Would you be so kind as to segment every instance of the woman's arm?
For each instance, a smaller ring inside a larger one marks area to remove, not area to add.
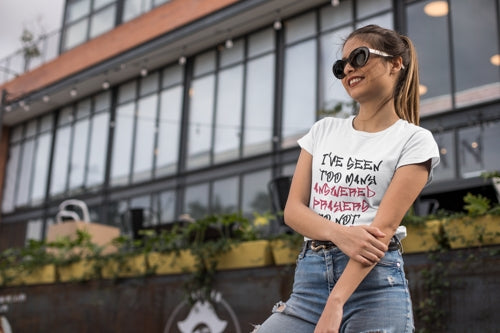
[[[378,228],[387,235],[383,239],[384,243],[388,244],[395,232],[405,214],[417,197],[427,182],[430,168],[430,161],[423,163],[403,166],[397,169],[391,182],[382,200],[375,218],[371,225]],[[358,286],[375,265],[367,267],[351,259],[348,263],[345,269],[331,293],[316,328],[315,333],[334,332],[338,332],[342,317],[342,312],[343,306]]]
[[[361,264],[368,266],[379,261],[387,250],[387,242],[384,243],[377,239],[384,237],[390,239],[389,235],[372,226],[345,227],[330,221],[320,216],[308,207],[309,203],[311,187],[312,159],[312,155],[306,151],[302,150],[299,157],[284,212],[284,217],[286,224],[299,233],[314,240],[328,240],[334,243],[347,255]]]

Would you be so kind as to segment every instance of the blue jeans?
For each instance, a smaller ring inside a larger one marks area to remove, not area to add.
[[[344,306],[340,332],[347,333],[377,332],[384,333],[406,333],[414,331],[412,309],[408,286],[403,267],[403,260],[400,250],[388,251],[378,264],[374,267],[352,295]],[[316,252],[308,248],[303,248],[297,259],[293,289],[291,296],[286,303],[280,302],[273,307],[273,314],[261,325],[256,327],[254,332],[265,333],[302,333],[313,332],[316,324],[321,315],[329,294],[345,268],[349,258],[337,248],[333,248]]]

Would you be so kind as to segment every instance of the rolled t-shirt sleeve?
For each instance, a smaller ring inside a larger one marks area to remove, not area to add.
[[[432,180],[433,170],[439,163],[440,158],[438,146],[431,132],[424,129],[420,129],[413,134],[404,147],[397,164],[396,168],[407,165],[422,163],[431,160],[431,167],[429,175],[428,184]]]
[[[304,136],[297,140],[297,142],[301,148],[305,150],[313,156],[314,148],[315,132],[317,131],[317,127],[321,124],[317,121]]]

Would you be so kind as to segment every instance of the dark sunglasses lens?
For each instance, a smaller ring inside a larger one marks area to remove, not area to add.
[[[362,67],[367,63],[369,55],[369,50],[365,48],[358,48],[351,53],[350,57],[349,62],[354,68],[358,68]]]
[[[345,75],[344,71],[346,62],[343,60],[339,60],[335,62],[332,69],[334,76],[338,79],[342,79],[346,76]]]

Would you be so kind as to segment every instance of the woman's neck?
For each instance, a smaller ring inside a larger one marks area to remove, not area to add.
[[[358,115],[354,118],[353,123],[353,127],[357,130],[367,132],[378,132],[383,130],[393,125],[396,121],[400,119],[397,115],[394,106],[392,98],[390,101],[381,106],[361,104]]]

